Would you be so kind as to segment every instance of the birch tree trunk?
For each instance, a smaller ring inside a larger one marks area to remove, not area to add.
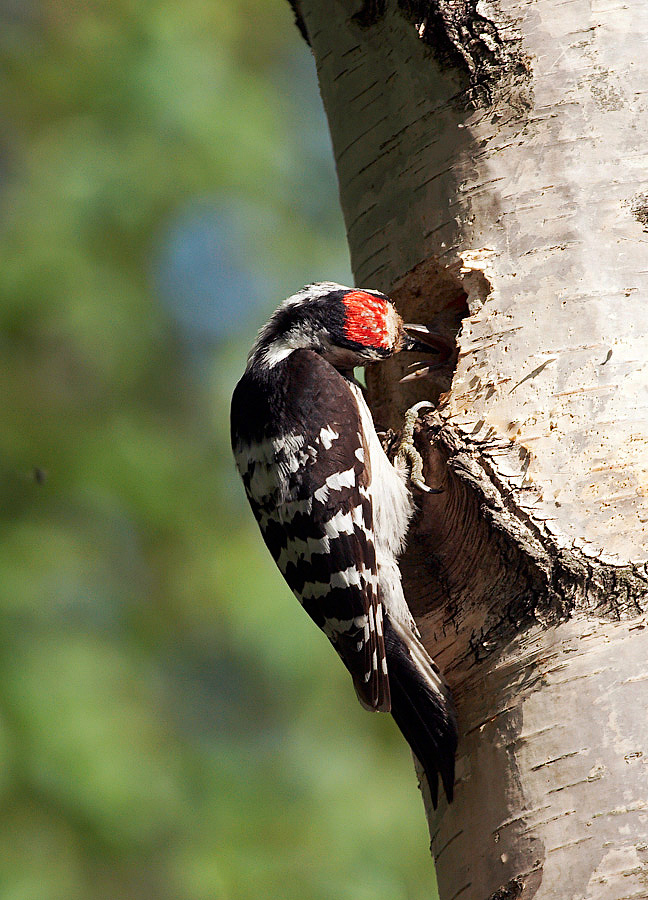
[[[648,631],[644,614],[648,584],[648,152],[648,3],[644,0],[310,0],[296,0],[297,18],[313,49],[332,138],[356,284],[390,292],[407,319],[440,328],[453,352],[430,377],[402,386],[396,366],[369,378],[376,422],[394,427],[407,404],[426,397],[439,402],[422,435],[428,481],[444,486],[444,493],[426,498],[403,561],[406,589],[428,648],[446,674],[456,698],[461,730],[455,803],[428,814],[442,900],[619,900],[648,897]]]

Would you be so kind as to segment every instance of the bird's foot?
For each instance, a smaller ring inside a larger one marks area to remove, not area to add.
[[[442,493],[442,489],[429,487],[424,480],[423,471],[423,459],[414,444],[414,434],[416,423],[420,416],[420,411],[425,408],[434,410],[434,405],[428,401],[421,401],[408,409],[404,416],[404,423],[399,444],[395,456],[395,463],[399,462],[408,468],[410,472],[409,478],[412,484],[419,488],[423,492],[433,494]]]

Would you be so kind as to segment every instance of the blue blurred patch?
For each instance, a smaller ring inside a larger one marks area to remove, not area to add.
[[[156,287],[164,303],[183,330],[194,340],[221,341],[239,330],[267,302],[272,286],[262,274],[258,253],[264,235],[271,234],[279,226],[276,217],[269,210],[239,199],[226,197],[194,201],[178,213],[162,236],[153,260],[153,275]]]

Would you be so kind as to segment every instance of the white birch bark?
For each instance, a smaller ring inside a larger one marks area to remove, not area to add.
[[[432,396],[440,403],[427,428],[428,480],[444,484],[445,493],[427,498],[403,564],[409,596],[428,646],[453,686],[461,727],[455,802],[428,812],[442,900],[582,900],[648,898],[648,631],[645,617],[648,547],[648,9],[647,0],[400,0],[298,0],[297,11],[312,46],[333,142],[356,284],[391,292],[409,320],[438,325],[458,346],[458,355],[432,377],[403,389],[394,369],[369,383],[378,422],[393,425],[409,400]]]

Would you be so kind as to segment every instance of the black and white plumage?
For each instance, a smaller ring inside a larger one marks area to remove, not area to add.
[[[389,461],[381,445],[361,389],[353,377],[353,369],[416,346],[388,298],[379,292],[351,289],[330,282],[310,285],[283,302],[260,332],[232,399],[231,423],[233,453],[262,536],[285,579],[314,622],[324,631],[350,672],[360,703],[371,710],[390,711],[426,774],[435,807],[440,773],[448,800],[452,798],[457,731],[452,700],[444,680],[422,644],[403,594],[398,564],[413,508],[405,471]]]

